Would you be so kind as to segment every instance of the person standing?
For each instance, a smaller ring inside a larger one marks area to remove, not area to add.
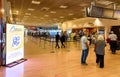
[[[89,45],[93,44],[92,43],[92,34],[90,34],[88,35]]]
[[[89,47],[87,37],[87,33],[85,31],[83,35],[81,38],[82,51],[81,60],[81,64],[86,65],[87,65],[86,60],[88,55],[89,49]]]
[[[64,32],[60,38],[61,44],[61,48],[64,47],[65,49],[65,44],[64,44],[66,40],[66,37]]]
[[[117,44],[117,35],[113,33],[115,32],[111,31],[111,34],[109,36],[110,41],[110,45],[112,53],[113,54],[117,53],[116,52]]]
[[[99,64],[100,62],[100,66],[98,67],[103,68],[104,68],[104,62],[105,48],[106,44],[103,36],[101,35],[99,35],[97,41],[95,42],[95,46],[94,50],[96,55],[96,63]]]
[[[55,36],[56,44],[55,48],[58,48],[56,47],[60,48],[59,44],[60,36],[58,31],[57,34]]]

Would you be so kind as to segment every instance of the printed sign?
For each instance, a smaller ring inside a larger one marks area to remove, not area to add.
[[[22,25],[11,24],[7,24],[6,39],[6,64],[8,64],[20,59],[24,58],[24,26]]]

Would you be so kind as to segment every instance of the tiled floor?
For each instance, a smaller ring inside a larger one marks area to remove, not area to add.
[[[25,58],[28,60],[24,62],[11,68],[5,67],[1,67],[0,70],[0,77],[120,77],[120,51],[117,51],[117,54],[111,54],[109,50],[109,46],[108,44],[106,48],[105,61],[105,67],[102,69],[97,66],[95,62],[95,56],[96,58],[94,51],[93,46],[90,46],[90,49],[89,54],[87,60],[88,65],[87,66],[83,65],[80,64],[81,51],[81,47],[79,42],[68,42],[66,48],[55,49],[54,46],[55,46],[53,42],[44,41],[37,38],[26,37],[25,40]]]

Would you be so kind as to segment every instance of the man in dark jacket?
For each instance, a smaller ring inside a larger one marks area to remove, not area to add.
[[[57,34],[55,36],[56,41],[56,45],[55,48],[58,48],[56,47],[60,48],[59,44],[60,36],[58,31]]]
[[[64,47],[65,48],[64,42],[66,41],[66,37],[64,33],[63,33],[60,39],[61,43],[61,48]]]

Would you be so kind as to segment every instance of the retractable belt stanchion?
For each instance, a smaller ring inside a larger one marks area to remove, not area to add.
[[[78,38],[76,42],[77,50],[79,47],[79,43]]]
[[[54,53],[54,38],[52,37],[51,43],[52,49],[51,48],[51,53]]]
[[[0,49],[0,66],[2,66],[2,49]]]
[[[46,38],[46,37],[44,37],[44,48],[45,50]]]
[[[40,47],[41,41],[41,37],[40,35],[39,43],[39,47]]]
[[[66,42],[67,51],[70,52],[70,44],[68,44],[69,42],[67,39]]]
[[[77,39],[77,48],[79,51],[79,41]]]
[[[78,50],[80,50],[80,40],[78,40]]]

